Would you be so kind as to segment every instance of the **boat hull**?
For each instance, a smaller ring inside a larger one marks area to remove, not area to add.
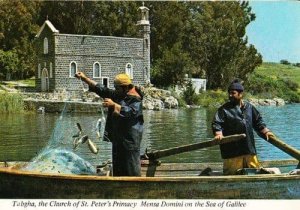
[[[46,198],[69,199],[168,199],[300,199],[300,175],[294,175],[282,174],[278,175],[270,174],[246,176],[245,175],[227,176],[202,176],[170,177],[166,176],[158,177],[121,177],[77,175],[44,174],[18,170],[8,167],[0,167],[0,198]]]

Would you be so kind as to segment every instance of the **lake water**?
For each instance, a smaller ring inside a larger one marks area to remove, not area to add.
[[[95,142],[100,149],[98,154],[91,153],[87,146],[83,144],[74,152],[91,163],[94,164],[99,164],[111,158],[111,144],[108,142],[100,141],[96,136],[96,124],[99,117],[97,114],[65,114],[61,116],[60,114],[50,114],[25,113],[21,114],[0,114],[0,161],[24,161],[29,160],[36,156],[44,147],[51,145],[72,151],[73,143],[72,137],[77,131],[76,123],[78,122],[82,125],[83,131],[86,134]],[[152,111],[144,110],[145,123],[145,127],[141,149],[143,153],[147,147],[148,150],[159,150],[209,140],[213,138],[210,124],[215,110],[201,109],[179,109],[177,110]],[[300,104],[277,107],[257,107],[262,114],[264,119],[268,126],[277,136],[288,144],[300,150]],[[160,159],[164,162],[216,162],[221,161],[220,153],[218,146],[208,148],[167,157]],[[291,157],[264,140],[256,136],[256,142],[259,160],[292,159]],[[58,139],[50,140],[52,136]]]

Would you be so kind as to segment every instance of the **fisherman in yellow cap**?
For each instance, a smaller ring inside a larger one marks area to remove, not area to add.
[[[133,85],[131,80],[127,74],[119,74],[115,77],[114,82],[115,89],[110,89],[90,79],[83,72],[79,72],[74,75],[89,85],[89,90],[95,93],[104,99],[103,102],[103,106],[108,108],[108,112],[105,130],[108,138],[112,143],[113,171],[113,176],[141,176],[140,159],[140,145],[142,137],[143,127],[144,119],[143,121],[142,102],[143,95],[140,90]]]

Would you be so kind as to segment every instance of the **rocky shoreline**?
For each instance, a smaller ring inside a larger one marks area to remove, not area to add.
[[[256,106],[282,106],[286,104],[286,103],[283,99],[279,98],[267,99],[254,99],[252,98],[248,100],[250,103]]]
[[[84,105],[89,106],[88,110],[92,112],[99,109],[102,99],[94,93],[88,92],[74,92],[62,90],[63,91],[55,91],[52,93],[36,93],[38,92],[30,93],[23,93],[24,98],[25,107],[30,110],[42,110],[46,112],[60,112],[63,108],[63,104],[67,102],[71,108],[67,111],[75,110],[78,112],[83,112],[87,108],[83,108]],[[178,109],[179,108],[178,101],[175,97],[172,96],[170,91],[155,88],[143,88],[144,95],[143,102],[143,109],[148,110]]]
[[[79,112],[84,112],[85,108],[81,107],[90,104],[93,108],[90,109],[93,110],[96,103],[100,104],[102,99],[94,93],[89,92],[60,90],[49,93],[34,92],[30,92],[26,91],[24,92],[14,88],[6,89],[6,91],[15,93],[20,92],[25,97],[24,101],[27,109],[34,109],[38,110],[41,106],[46,112],[58,112],[61,110],[62,104],[67,101],[71,104],[74,109],[75,104],[78,104]],[[177,99],[173,96],[171,91],[161,89],[151,86],[140,87],[144,93],[143,106],[144,110],[157,110],[157,111],[165,109],[179,109],[179,103]],[[251,98],[246,100],[256,106],[282,106],[289,103],[280,98],[266,99],[259,99]],[[199,108],[202,106],[187,105],[183,108]],[[178,92],[175,94],[180,95]],[[2,84],[2,89],[4,86]]]
[[[22,93],[25,97],[24,101],[27,108],[37,110],[42,107],[45,107],[41,109],[48,112],[58,112],[62,111],[63,104],[67,101],[70,105],[70,110],[78,110],[75,112],[84,112],[86,109],[86,105],[90,106],[89,111],[99,110],[99,106],[102,99],[94,93],[88,92],[75,92],[63,90],[61,91],[56,91],[52,93],[38,93],[34,92],[30,93]],[[179,108],[179,104],[177,99],[173,95],[172,97],[171,91],[160,89],[153,87],[146,87],[141,90],[144,92],[143,107],[146,110],[157,110],[157,111],[165,109],[175,109]],[[268,99],[257,99],[251,98],[247,100],[255,106],[282,106],[286,104],[284,100],[280,98]],[[187,105],[186,108],[199,108],[202,106],[195,106]]]

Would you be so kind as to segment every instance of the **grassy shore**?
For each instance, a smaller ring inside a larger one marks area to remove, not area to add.
[[[24,110],[24,104],[22,95],[18,93],[9,93],[5,91],[1,91],[0,94],[0,113],[16,113],[23,112]]]

